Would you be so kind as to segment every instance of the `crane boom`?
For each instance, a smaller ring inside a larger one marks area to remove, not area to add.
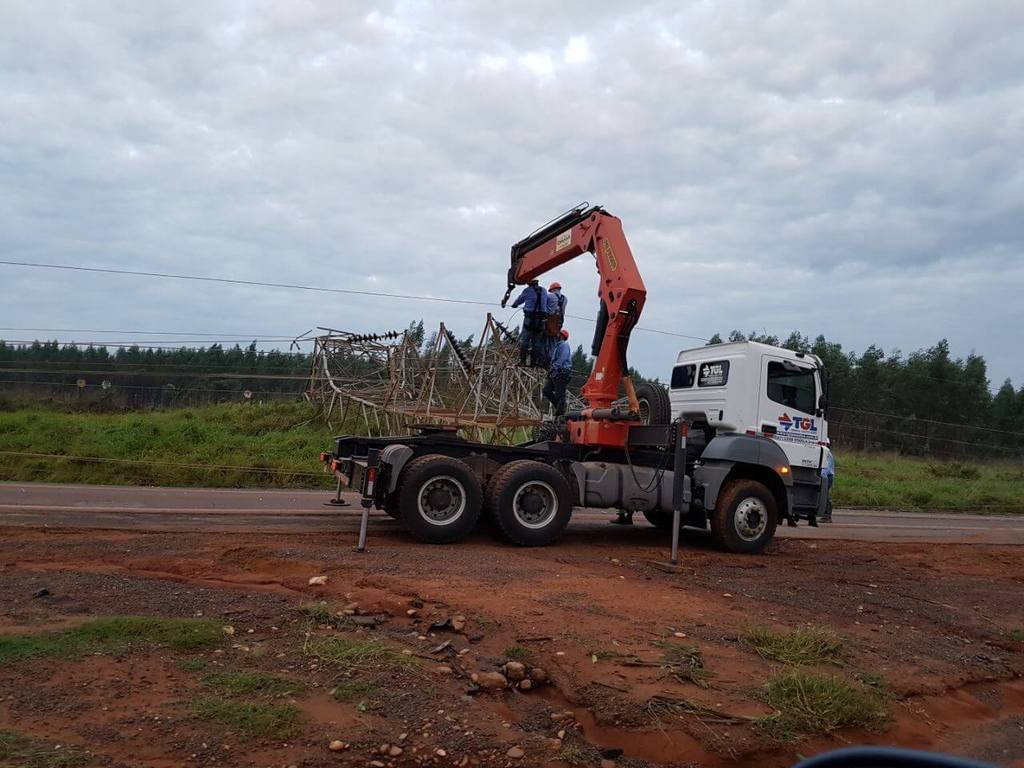
[[[626,353],[631,332],[639,319],[646,297],[646,289],[619,220],[599,206],[578,206],[512,246],[507,290],[501,306],[505,306],[513,289],[587,252],[594,255],[599,275],[598,297],[600,304],[592,350],[595,361],[582,393],[591,406],[576,425],[570,424],[571,441],[598,445],[619,446],[625,443],[628,427],[613,420],[622,416],[611,412],[612,403],[619,398],[619,388],[628,370]],[[627,377],[625,383],[628,395],[633,391]]]

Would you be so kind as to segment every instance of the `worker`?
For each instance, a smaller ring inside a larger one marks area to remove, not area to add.
[[[546,338],[549,360],[553,355],[559,340],[559,334],[564,324],[565,310],[567,299],[561,292],[562,286],[556,281],[549,284],[546,306]]]
[[[556,417],[564,415],[566,410],[566,393],[572,370],[572,353],[568,343],[569,335],[568,330],[563,328],[559,333],[559,339],[552,356],[547,379],[543,389],[543,396],[552,403]]]
[[[520,365],[526,365],[528,356],[530,365],[542,367],[547,366],[547,357],[544,334],[547,315],[547,291],[540,285],[538,280],[532,279],[513,303],[513,307],[523,306],[524,318],[520,335]]]
[[[820,475],[821,473],[822,480],[827,498],[824,515],[822,517],[823,522],[832,522],[832,509],[831,492],[835,477],[835,463],[833,454],[830,449],[830,445],[822,448],[824,454]]]

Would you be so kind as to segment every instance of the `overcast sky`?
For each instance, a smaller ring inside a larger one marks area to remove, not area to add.
[[[489,300],[501,299],[510,244],[581,199],[601,203],[621,218],[650,293],[641,325],[702,337],[732,329],[823,334],[859,351],[871,343],[908,352],[948,336],[955,355],[983,354],[996,387],[1006,376],[1024,384],[1024,2],[634,3],[582,1],[308,2],[22,3],[0,2],[0,259],[111,267]],[[1,326],[288,335],[319,325],[352,330],[388,330],[423,317],[429,326],[443,319],[461,336],[480,331],[484,308],[0,266]],[[630,360],[647,374],[666,377],[678,349],[698,343],[637,331]],[[597,310],[592,261],[558,270],[576,314]],[[0,333],[8,338],[156,338],[144,335]],[[593,324],[571,320],[574,340],[589,342]]]

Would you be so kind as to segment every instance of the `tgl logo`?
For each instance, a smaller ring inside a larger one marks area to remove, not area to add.
[[[786,412],[779,418],[779,422],[785,432],[789,432],[791,429],[795,432],[801,432],[816,433],[817,429],[814,418],[792,418]]]

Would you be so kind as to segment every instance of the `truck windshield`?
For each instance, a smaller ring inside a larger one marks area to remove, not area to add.
[[[771,400],[803,413],[814,414],[817,400],[814,373],[814,369],[772,361],[768,363],[767,394]]]

